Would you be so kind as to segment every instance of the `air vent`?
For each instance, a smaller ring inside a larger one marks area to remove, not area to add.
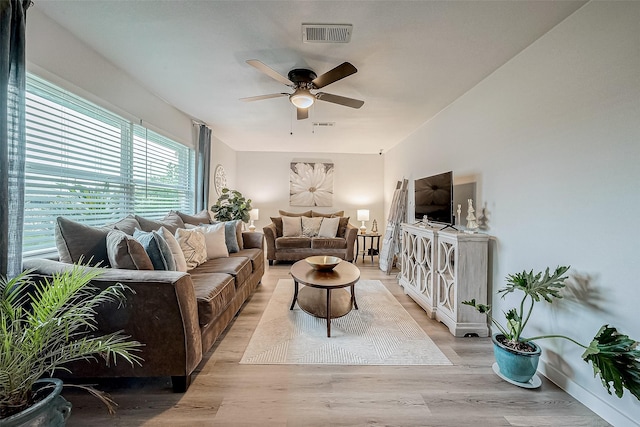
[[[347,43],[351,40],[352,24],[302,24],[302,35],[304,43]]]

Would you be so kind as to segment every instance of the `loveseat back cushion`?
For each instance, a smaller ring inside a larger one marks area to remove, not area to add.
[[[340,217],[344,216],[344,211],[339,211],[332,213],[322,213],[314,211],[312,211],[312,217],[323,217],[327,218],[334,217]]]
[[[276,249],[300,249],[311,248],[311,238],[303,237],[281,237],[275,239],[275,245]]]
[[[152,262],[144,248],[136,239],[122,231],[115,229],[109,232],[106,237],[107,251],[110,263],[113,268],[136,270],[155,270]]]
[[[279,214],[282,216],[296,217],[303,216],[311,217],[312,215],[312,211],[310,210],[296,213],[279,210]]]
[[[176,230],[179,228],[185,228],[184,223],[180,217],[176,215],[175,216],[167,217],[166,216],[164,220],[160,221],[153,220],[142,217],[136,215],[135,217],[140,225],[140,229],[147,232],[160,230],[160,227],[164,227],[173,234],[175,235]]]
[[[141,229],[141,227],[134,215],[128,215],[128,216],[113,224],[108,225],[107,227],[111,227],[116,229],[122,231],[131,237],[133,235],[136,229]]]
[[[84,264],[88,264],[95,265],[99,263],[101,267],[110,267],[107,251],[106,236],[111,229],[107,227],[93,227],[62,217],[57,217],[55,229],[54,233],[56,246],[58,250],[60,261],[64,263],[77,263],[82,259]]]
[[[200,326],[204,326],[214,321],[227,307],[234,297],[236,293],[233,276],[223,273],[218,273],[204,272],[203,270],[195,269],[190,273],[192,280],[198,308],[198,317]]]
[[[320,250],[325,249],[347,249],[347,243],[346,239],[342,238],[314,238],[311,242],[311,248]]]
[[[227,258],[218,258],[210,260],[196,268],[193,273],[225,273],[234,277],[236,289],[242,285],[250,276],[252,273],[252,265],[250,260],[245,257],[231,257]]]

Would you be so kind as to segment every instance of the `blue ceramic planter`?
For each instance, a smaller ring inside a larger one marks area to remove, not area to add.
[[[538,364],[541,351],[540,347],[532,342],[528,343],[535,348],[535,352],[521,352],[502,345],[497,339],[498,336],[502,337],[502,334],[493,334],[492,339],[494,346],[494,355],[501,374],[515,382],[522,383],[528,383],[535,374],[537,369]]]
[[[64,383],[59,379],[53,378],[36,380],[35,387],[41,384],[52,383],[54,386],[48,396],[21,412],[0,420],[0,427],[62,427],[66,425],[66,421],[70,414],[71,408],[71,404],[60,395]]]

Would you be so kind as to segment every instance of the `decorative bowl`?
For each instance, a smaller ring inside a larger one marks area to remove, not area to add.
[[[312,256],[305,259],[305,260],[314,270],[321,271],[331,271],[342,261],[341,258],[333,256]]]

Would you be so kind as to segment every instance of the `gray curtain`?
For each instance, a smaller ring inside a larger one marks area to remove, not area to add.
[[[211,129],[203,124],[195,124],[196,140],[196,212],[200,212],[204,209],[208,210],[210,181],[211,141]]]
[[[26,11],[32,0],[0,0],[0,275],[12,277],[20,272],[22,265],[22,243],[24,200],[25,129],[25,35]]]

